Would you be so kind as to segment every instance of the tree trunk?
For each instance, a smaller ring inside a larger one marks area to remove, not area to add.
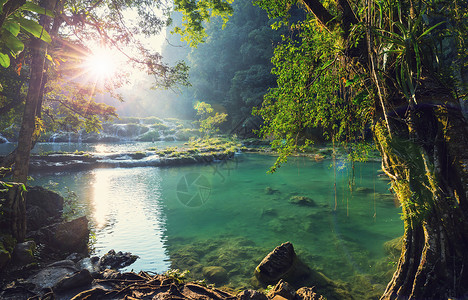
[[[381,299],[441,299],[464,298],[468,296],[468,140],[466,120],[462,116],[460,106],[448,91],[434,88],[423,84],[418,95],[418,105],[406,106],[402,113],[406,116],[398,116],[397,112],[390,117],[392,131],[391,138],[383,121],[375,125],[374,130],[376,140],[383,158],[382,167],[392,180],[392,187],[401,202],[405,230],[403,248],[396,272]]]
[[[26,231],[26,219],[25,194],[25,189],[23,184],[15,183],[6,183],[0,182],[0,216],[1,214],[0,223],[0,232],[8,234],[17,240],[17,242],[24,242]]]
[[[29,169],[30,152],[32,147],[32,143],[33,135],[36,129],[36,117],[41,109],[38,104],[42,102],[42,84],[45,71],[45,56],[47,52],[48,44],[40,39],[34,38],[31,45],[32,60],[31,65],[31,74],[29,84],[28,92],[25,103],[25,107],[23,115],[22,124],[18,139],[13,176],[13,180],[17,182],[26,183]],[[47,32],[50,27],[51,18],[42,14],[40,23]],[[44,0],[43,6],[49,11],[53,11],[56,4],[56,0]]]

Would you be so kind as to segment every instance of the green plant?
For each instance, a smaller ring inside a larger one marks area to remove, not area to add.
[[[187,275],[191,272],[188,270],[181,271],[178,269],[169,269],[162,275],[164,275],[169,278],[174,280],[175,282],[179,284],[184,283],[187,279]]]

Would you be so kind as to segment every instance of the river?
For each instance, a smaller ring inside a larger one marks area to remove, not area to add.
[[[276,159],[270,155],[239,153],[232,160],[202,165],[171,167],[147,167],[100,169],[88,171],[51,174],[33,174],[32,185],[46,185],[67,195],[67,191],[74,191],[77,196],[74,202],[75,210],[89,217],[92,231],[92,246],[95,255],[102,255],[111,249],[131,252],[141,257],[126,270],[163,272],[170,268],[190,269],[194,275],[201,273],[203,266],[223,266],[228,272],[230,285],[249,287],[254,268],[268,252],[283,242],[290,241],[301,259],[313,268],[321,271],[331,278],[349,282],[357,276],[366,276],[383,285],[388,278],[390,262],[383,248],[383,243],[402,235],[403,229],[399,208],[388,191],[389,182],[378,177],[380,162],[356,163],[353,176],[350,162],[338,161],[335,169],[330,160],[316,161],[306,158],[293,158],[273,175],[265,173]],[[78,149],[98,152],[139,150],[153,143],[82,145]],[[62,150],[77,149],[76,145],[39,144],[36,151]],[[289,203],[295,197],[308,197],[316,204],[311,206]],[[9,146],[3,144],[0,149],[4,153]],[[349,185],[354,178],[355,184],[351,192]]]

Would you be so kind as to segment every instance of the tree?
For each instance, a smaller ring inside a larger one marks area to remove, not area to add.
[[[66,107],[68,111],[68,125],[78,125],[90,129],[99,128],[99,117],[104,118],[117,115],[109,106],[96,104],[92,99],[96,91],[96,86],[78,87],[72,76],[68,76],[67,88],[51,84],[50,75],[63,81],[63,65],[72,60],[83,60],[90,52],[90,41],[116,48],[128,58],[130,64],[144,70],[155,78],[156,85],[166,87],[176,84],[187,84],[187,69],[183,63],[179,63],[174,66],[169,66],[163,63],[160,55],[147,49],[136,36],[158,34],[165,24],[169,7],[165,2],[156,2],[141,0],[108,3],[103,1],[98,1],[90,5],[88,1],[42,0],[39,6],[28,2],[24,5],[31,11],[43,13],[37,24],[34,16],[23,17],[19,12],[24,6],[14,6],[14,12],[7,8],[12,6],[10,2],[5,3],[2,18],[6,16],[2,32],[10,33],[14,29],[14,35],[19,32],[14,25],[16,20],[33,37],[27,38],[26,49],[30,57],[28,68],[30,75],[17,149],[3,160],[2,166],[10,167],[14,159],[13,179],[19,182],[26,182],[27,178],[30,151],[38,137],[43,123],[42,111],[45,94],[53,95],[46,100],[55,101],[54,105],[49,106],[47,112],[51,112],[51,108]],[[8,35],[1,34],[0,42],[12,51],[8,54],[14,58],[24,50],[24,44],[16,38],[14,45]],[[136,9],[141,19],[126,21],[122,14],[128,9]],[[105,91],[110,92],[118,86],[105,86]],[[78,73],[83,72],[76,67],[72,71]],[[58,96],[60,90],[64,91],[62,97]],[[20,43],[22,48],[12,46]],[[18,73],[23,63],[19,62]],[[6,68],[9,63],[1,64]],[[83,94],[89,92],[88,98]],[[62,71],[57,71],[62,65]],[[63,101],[67,96],[69,101]],[[5,53],[1,57],[4,61]]]
[[[333,141],[342,141],[350,151],[365,140],[365,131],[370,129],[382,157],[382,168],[392,181],[392,188],[400,201],[405,230],[403,248],[397,269],[381,299],[438,299],[463,298],[468,295],[468,179],[467,125],[458,100],[463,91],[464,66],[466,62],[466,20],[468,9],[466,3],[439,1],[429,3],[424,1],[371,1],[352,3],[344,0],[322,3],[317,0],[303,0],[302,5],[309,13],[308,19],[292,24],[288,24],[288,12],[294,1],[279,2],[272,0],[262,0],[257,2],[268,11],[271,18],[278,18],[276,25],[287,24],[293,30],[275,50],[273,71],[278,77],[278,86],[267,94],[262,108],[256,111],[264,117],[265,125],[261,131],[264,137],[274,137],[272,144],[281,153],[274,170],[287,160],[287,156],[311,142],[301,136],[308,127],[321,126]]]
[[[208,137],[215,133],[219,131],[219,125],[226,121],[227,115],[226,113],[215,112],[211,105],[207,103],[203,102],[197,102],[194,108],[197,112],[197,116],[200,118],[198,122],[199,126],[199,131],[206,137]]]

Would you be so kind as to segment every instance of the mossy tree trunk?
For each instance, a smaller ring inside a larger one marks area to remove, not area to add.
[[[392,187],[402,205],[402,213],[405,229],[403,247],[397,270],[381,299],[438,299],[463,298],[468,296],[468,158],[468,138],[466,121],[463,117],[458,102],[451,96],[450,92],[442,89],[435,89],[426,84],[420,91],[417,104],[410,106],[399,105],[400,109],[390,116],[390,126],[386,126],[383,120],[374,127],[375,138],[383,158],[382,167],[392,180]],[[388,129],[392,130],[390,135]]]
[[[26,231],[26,225],[25,188],[23,184],[15,183],[8,183],[0,182],[0,233],[10,235],[18,242],[24,242]]]
[[[26,98],[24,111],[22,119],[22,123],[18,139],[18,145],[16,149],[16,154],[14,162],[13,179],[16,182],[26,183],[29,169],[30,154],[33,144],[33,140],[34,134],[39,135],[36,122],[36,118],[40,116],[46,68],[46,57],[48,46],[46,42],[38,38],[33,38],[31,45],[31,54],[32,58],[31,65],[31,71],[27,96]],[[43,0],[40,5],[48,11],[54,11],[57,1],[55,0]],[[50,28],[51,20],[50,16],[42,15],[39,22],[47,32]]]

